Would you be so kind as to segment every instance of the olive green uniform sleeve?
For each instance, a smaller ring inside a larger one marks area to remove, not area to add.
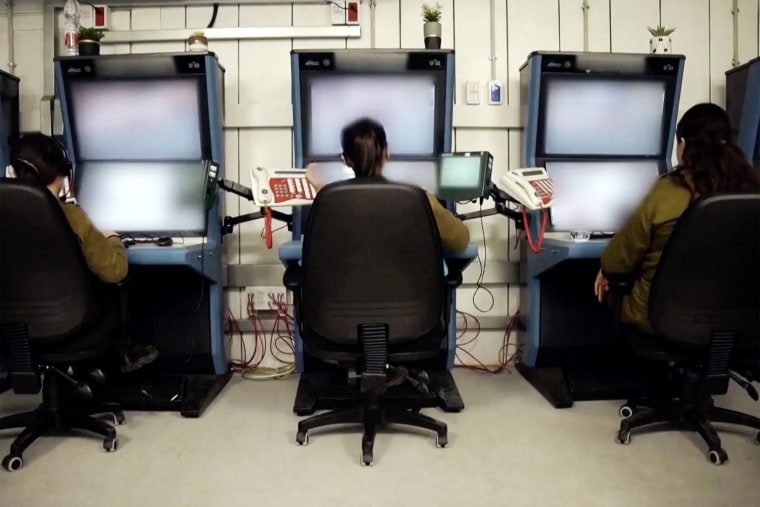
[[[436,222],[443,247],[447,250],[454,252],[460,252],[465,250],[468,246],[470,237],[469,230],[464,223],[442,205],[434,195],[428,194],[429,199]]]
[[[656,193],[656,186],[648,194],[633,213],[620,231],[612,237],[601,257],[602,268],[605,272],[613,274],[635,274],[645,257],[649,249],[651,236],[651,230],[654,222],[655,208],[654,197]]]
[[[128,257],[126,249],[121,240],[116,237],[106,237],[96,228],[87,215],[79,206],[71,204],[64,204],[63,210],[71,227],[80,240],[81,247],[88,267],[98,278],[107,283],[118,283],[126,278],[128,271]]]

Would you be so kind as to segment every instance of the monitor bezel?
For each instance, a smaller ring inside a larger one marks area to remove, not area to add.
[[[21,131],[20,119],[20,78],[0,71],[0,97],[2,116],[0,120],[3,124],[2,131],[7,141],[8,149],[20,138]],[[10,125],[5,124],[5,115],[8,113],[11,121]]]
[[[201,148],[200,158],[178,159],[172,161],[210,160],[212,151],[209,110],[209,105],[206,99],[207,95],[207,83],[205,75],[187,75],[165,76],[152,78],[138,77],[87,77],[89,76],[67,78],[67,83],[65,87],[65,92],[67,104],[68,123],[71,127],[70,135],[73,152],[69,157],[78,164],[89,162],[130,162],[135,163],[169,161],[165,159],[104,160],[82,158],[79,141],[79,136],[76,126],[76,103],[73,97],[73,90],[78,82],[104,83],[109,82],[136,82],[159,81],[163,82],[176,81],[194,81],[196,85],[196,93],[200,118],[199,127],[199,141]]]
[[[637,159],[625,158],[613,158],[607,157],[605,158],[585,160],[590,163],[616,163],[645,162],[657,165],[657,177],[652,180],[652,185],[659,178],[670,172],[668,164],[664,161],[641,157]],[[552,209],[550,206],[548,213],[546,232],[551,233],[569,233],[582,231],[594,234],[600,234],[611,233],[616,234],[619,230],[611,231],[595,231],[597,230],[588,231],[585,229],[575,229],[557,228],[554,223]],[[553,158],[544,162],[541,166],[546,170],[547,174],[550,178],[549,170],[546,166],[546,162],[551,164],[564,162],[577,164],[584,161],[571,158]]]
[[[665,134],[669,132],[674,112],[675,92],[678,77],[674,75],[656,75],[650,76],[601,73],[590,76],[585,74],[571,73],[554,73],[544,75],[541,80],[538,104],[538,117],[536,139],[536,158],[556,160],[565,159],[576,159],[606,161],[612,157],[622,160],[635,160],[639,159],[654,160],[669,158],[668,149],[670,141]],[[653,155],[631,154],[622,155],[600,154],[578,154],[556,153],[547,152],[546,147],[547,108],[549,88],[556,81],[577,81],[582,82],[605,81],[634,82],[652,82],[665,83],[665,98],[663,106],[663,114],[660,124],[660,145],[659,152]]]
[[[207,202],[208,174],[209,165],[199,161],[199,163],[205,170],[203,190],[199,196],[199,201],[202,205],[204,211],[203,216],[202,229],[177,229],[155,230],[113,231],[124,237],[139,239],[173,237],[195,238],[200,237],[206,237],[209,229],[209,216]],[[123,162],[117,161],[85,161],[79,163],[78,171],[74,172],[74,194],[80,186],[82,175],[87,171],[87,164],[102,162],[109,163],[121,163],[133,165],[137,162],[127,161]],[[78,203],[86,213],[87,211],[86,207],[78,199]],[[147,161],[152,164],[159,163],[162,161]],[[183,162],[191,162],[189,161],[180,161]]]
[[[432,78],[435,89],[433,152],[425,153],[406,153],[394,151],[393,145],[388,147],[396,160],[427,160],[436,158],[438,154],[444,151],[446,112],[445,106],[447,97],[446,89],[447,77],[445,72],[407,69],[390,72],[384,72],[368,70],[337,70],[329,72],[317,71],[300,71],[299,87],[301,130],[301,143],[304,159],[316,162],[341,160],[341,153],[333,154],[313,154],[310,146],[311,120],[311,85],[315,77],[328,77],[394,76],[399,77],[422,76]],[[336,138],[340,138],[340,132],[336,132]]]

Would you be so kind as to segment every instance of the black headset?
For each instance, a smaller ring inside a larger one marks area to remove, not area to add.
[[[73,165],[70,160],[68,153],[64,145],[52,136],[46,136],[57,150],[60,150],[63,160],[63,169],[69,185],[69,190],[73,195]],[[41,184],[45,185],[39,170],[36,165],[29,161],[19,157],[15,157],[12,162],[18,162],[31,169],[34,174]],[[66,200],[63,196],[62,200]]]

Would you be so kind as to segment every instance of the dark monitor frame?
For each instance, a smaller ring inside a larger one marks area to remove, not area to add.
[[[593,81],[648,82],[661,82],[665,84],[665,100],[663,106],[663,115],[660,126],[660,137],[661,141],[659,153],[654,155],[616,155],[615,158],[619,160],[632,160],[636,159],[657,160],[665,158],[670,141],[665,134],[670,130],[675,99],[675,90],[677,82],[677,75],[624,75],[608,73],[596,73],[591,77],[585,74],[573,73],[553,73],[543,75],[540,85],[538,117],[542,119],[537,123],[536,142],[536,160],[541,162],[541,166],[546,160],[557,161],[579,159],[595,161],[603,161],[611,159],[609,154],[585,154],[581,155],[571,154],[547,153],[545,146],[547,114],[548,88],[552,82],[577,80],[586,82]]]
[[[2,107],[0,110],[3,114],[0,119],[3,124],[3,132],[9,142],[9,146],[19,139],[21,130],[20,125],[20,79],[16,76],[0,70],[0,102],[2,102]],[[6,114],[10,119],[10,124],[5,124],[5,118]]]
[[[491,153],[486,151],[474,151],[472,152],[457,152],[441,154],[437,162],[438,195],[440,199],[452,201],[468,201],[487,196],[489,192],[489,185],[491,182],[491,176],[493,164],[493,157]],[[469,158],[478,159],[479,163],[479,177],[477,186],[469,189],[458,188],[444,191],[441,184],[443,171],[444,160],[448,158]]]

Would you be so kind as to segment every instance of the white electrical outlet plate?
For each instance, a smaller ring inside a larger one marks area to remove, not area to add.
[[[488,82],[489,96],[489,105],[498,105],[502,104],[502,82],[497,80],[493,80]]]
[[[277,307],[272,300],[274,298],[275,301],[282,301],[287,305],[291,304],[291,297],[289,291],[281,286],[279,287],[251,287],[246,290],[246,293],[250,296],[252,296],[254,309],[257,311],[273,311],[277,309]]]
[[[467,81],[466,86],[466,103],[469,105],[480,105],[480,83],[477,81]]]
[[[331,21],[333,25],[346,25],[346,0],[335,0],[330,2],[331,16]]]

